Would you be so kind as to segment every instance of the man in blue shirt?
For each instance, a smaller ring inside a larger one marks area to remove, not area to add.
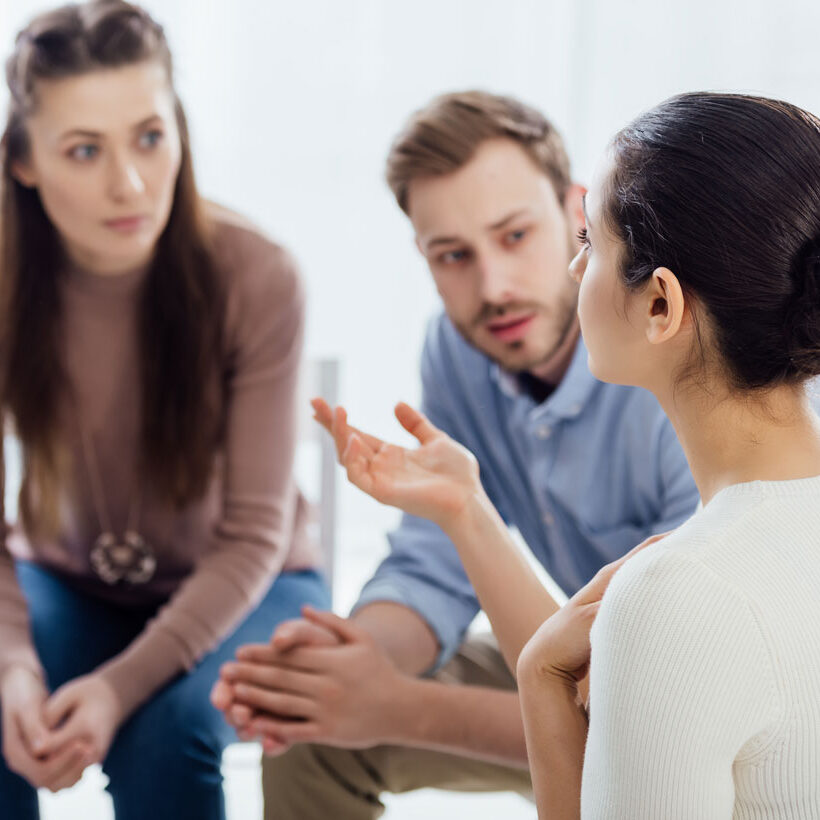
[[[519,530],[532,554],[568,596],[588,581],[601,566],[617,558],[650,535],[676,527],[692,513],[699,498],[673,429],[651,393],[640,389],[600,383],[590,373],[576,318],[577,285],[566,273],[583,223],[582,187],[571,181],[568,159],[558,134],[538,112],[512,99],[474,92],[442,96],[414,116],[391,148],[386,175],[399,204],[409,217],[446,309],[429,327],[422,360],[423,410],[433,423],[475,453],[487,493],[507,523]],[[343,640],[303,621],[281,627],[269,648],[261,648],[225,670],[225,687],[243,680],[246,690],[231,689],[229,715],[244,724],[242,708],[253,707],[257,715],[244,730],[266,733],[265,750],[285,755],[265,761],[268,820],[375,818],[381,814],[380,793],[429,786],[467,790],[529,790],[525,743],[514,681],[490,641],[464,637],[480,606],[453,546],[435,524],[407,515],[390,538],[391,552],[362,591]]]

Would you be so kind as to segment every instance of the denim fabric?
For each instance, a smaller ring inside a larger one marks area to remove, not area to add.
[[[279,622],[299,615],[301,605],[308,602],[319,608],[330,608],[330,596],[324,581],[317,572],[311,570],[281,573],[259,605],[218,648],[206,656],[194,669],[170,682],[137,710],[119,730],[103,764],[118,820],[224,820],[225,812],[220,769],[223,748],[237,739],[233,730],[210,703],[209,695],[221,664],[233,658],[236,648],[247,643],[267,641]],[[22,561],[17,563],[18,579],[28,603],[34,641],[52,691],[69,680],[88,673],[128,646],[154,614],[154,609],[126,609],[79,593],[64,579],[36,565]],[[35,820],[39,817],[36,790],[7,769],[0,755],[0,817],[18,820]]]

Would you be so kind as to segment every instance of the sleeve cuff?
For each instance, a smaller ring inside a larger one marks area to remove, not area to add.
[[[351,612],[353,614],[366,605],[378,602],[389,602],[403,605],[417,613],[430,627],[437,639],[440,651],[434,663],[425,674],[432,675],[454,655],[462,644],[466,631],[478,610],[474,605],[469,604],[442,590],[427,585],[403,583],[401,579],[376,577],[366,585]]]

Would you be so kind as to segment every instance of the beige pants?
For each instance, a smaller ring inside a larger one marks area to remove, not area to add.
[[[528,771],[434,751],[392,746],[381,746],[363,750],[352,750],[316,745],[297,745],[280,757],[263,758],[263,789],[265,797],[265,820],[374,820],[382,815],[385,809],[379,798],[383,792],[400,793],[428,787],[467,792],[494,791],[517,791],[531,800],[532,788]],[[466,642],[456,656],[435,677],[443,683],[479,685],[508,690],[515,689],[515,682],[508,670],[492,636],[478,636]]]

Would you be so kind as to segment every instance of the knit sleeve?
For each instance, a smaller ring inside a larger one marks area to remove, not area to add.
[[[292,476],[296,440],[297,386],[304,335],[305,305],[304,288],[293,261],[282,251],[265,242],[266,259],[250,259],[256,268],[241,271],[241,279],[233,281],[228,332],[232,349],[228,388],[222,513],[214,525],[212,539],[191,574],[133,643],[99,670],[117,690],[128,712],[177,674],[189,669],[230,634],[262,597],[281,568],[290,550],[299,495]]]
[[[0,424],[0,681],[11,666],[23,665],[42,677],[43,673],[37,654],[32,641],[27,604],[18,584],[13,560],[6,546],[6,539],[8,531],[5,512],[5,449],[3,445],[2,424]]]
[[[663,544],[635,556],[615,576],[604,598],[592,634],[590,721],[583,772],[582,809],[583,820],[692,820],[731,820],[734,802],[733,765],[749,748],[759,749],[776,725],[780,707],[773,665],[751,604],[694,558],[663,550]]]

